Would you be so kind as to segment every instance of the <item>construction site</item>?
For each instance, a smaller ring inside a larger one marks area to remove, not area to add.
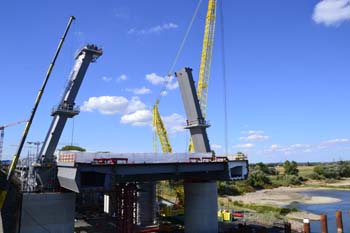
[[[209,0],[206,16],[198,83],[196,88],[191,67],[176,67],[176,61],[167,76],[175,75],[178,83],[186,116],[186,125],[182,126],[190,133],[188,153],[173,153],[172,147],[158,108],[162,94],[157,99],[152,111],[154,132],[163,152],[143,153],[63,151],[57,152],[61,136],[68,119],[75,118],[78,122],[80,109],[75,102],[84,78],[91,63],[95,63],[104,52],[98,45],[87,44],[76,53],[74,65],[61,99],[57,100],[58,104],[51,112],[52,121],[43,142],[27,142],[27,136],[33,123],[37,109],[41,101],[46,101],[42,97],[54,66],[75,17],[70,18],[49,67],[28,119],[0,126],[0,157],[6,128],[25,123],[25,127],[16,152],[11,162],[1,164],[0,188],[1,224],[3,233],[42,233],[47,232],[56,233],[79,232],[118,232],[122,233],[145,232],[184,232],[188,233],[209,232],[242,232],[233,226],[228,230],[218,224],[218,202],[217,181],[245,180],[248,175],[248,162],[244,155],[215,155],[210,146],[207,130],[210,125],[206,117],[210,69],[215,30],[217,0]],[[161,197],[157,188],[163,182],[170,183],[178,195],[178,202],[174,204]],[[22,153],[25,143],[34,145],[37,152],[35,156],[23,157]]]
[[[3,55],[0,59],[1,94],[0,141],[0,233],[102,233],[109,232],[132,233],[163,232],[194,233],[236,233],[347,232],[349,228],[350,150],[349,70],[350,0],[284,1],[181,0],[171,1],[154,0],[150,1],[126,0],[108,1],[14,1],[3,1],[0,18]]]

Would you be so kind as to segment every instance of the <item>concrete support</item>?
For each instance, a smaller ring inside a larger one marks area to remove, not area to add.
[[[75,204],[75,193],[23,193],[21,221],[20,228],[20,233],[45,233],[49,232],[54,233],[61,233],[74,232]]]
[[[138,186],[139,190],[138,203],[138,225],[144,226],[148,226],[156,224],[156,183],[154,182],[146,182],[144,183],[140,183]]]
[[[185,232],[188,233],[214,233],[218,232],[218,226],[217,213],[218,209],[217,200],[217,182],[201,182],[191,183],[187,182],[184,183],[185,205]]]

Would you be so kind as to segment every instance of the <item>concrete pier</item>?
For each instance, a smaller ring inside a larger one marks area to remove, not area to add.
[[[61,233],[74,232],[75,204],[75,193],[23,193],[20,230],[21,233],[45,233],[49,232],[54,233]]]
[[[217,199],[217,182],[201,182],[191,183],[187,182],[184,183],[185,205],[185,232],[188,233],[214,233],[218,232],[218,227],[217,212],[218,208]]]
[[[148,226],[156,224],[156,186],[155,182],[146,182],[138,184],[139,189],[138,206],[138,224],[142,226]]]

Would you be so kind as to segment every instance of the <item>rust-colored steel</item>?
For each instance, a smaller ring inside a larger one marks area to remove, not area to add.
[[[343,233],[343,227],[342,216],[342,212],[338,210],[336,212],[336,221],[337,229],[337,233]]]
[[[304,219],[303,222],[304,223],[303,228],[303,230],[304,228],[303,233],[310,233],[311,231],[310,227],[310,223],[309,219]]]
[[[326,214],[322,214],[320,215],[321,231],[323,233],[328,233],[327,217],[327,216]]]
[[[137,200],[137,188],[135,184],[131,183],[126,184],[122,183],[116,185],[114,189],[114,202],[117,218],[117,233],[134,233],[137,219],[136,220],[137,212],[137,206],[136,208]]]

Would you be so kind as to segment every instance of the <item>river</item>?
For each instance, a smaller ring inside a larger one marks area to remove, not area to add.
[[[342,190],[315,190],[311,191],[302,192],[302,194],[309,196],[324,196],[337,198],[342,200],[339,202],[328,204],[307,204],[299,203],[292,205],[298,209],[303,210],[317,214],[323,214],[321,213],[327,214],[328,222],[328,233],[337,233],[336,226],[336,219],[335,214],[337,209],[342,211],[343,219],[344,233],[350,233],[350,221],[348,212],[350,209],[350,191]],[[320,222],[318,221],[311,221],[311,233],[320,233],[321,229]]]

